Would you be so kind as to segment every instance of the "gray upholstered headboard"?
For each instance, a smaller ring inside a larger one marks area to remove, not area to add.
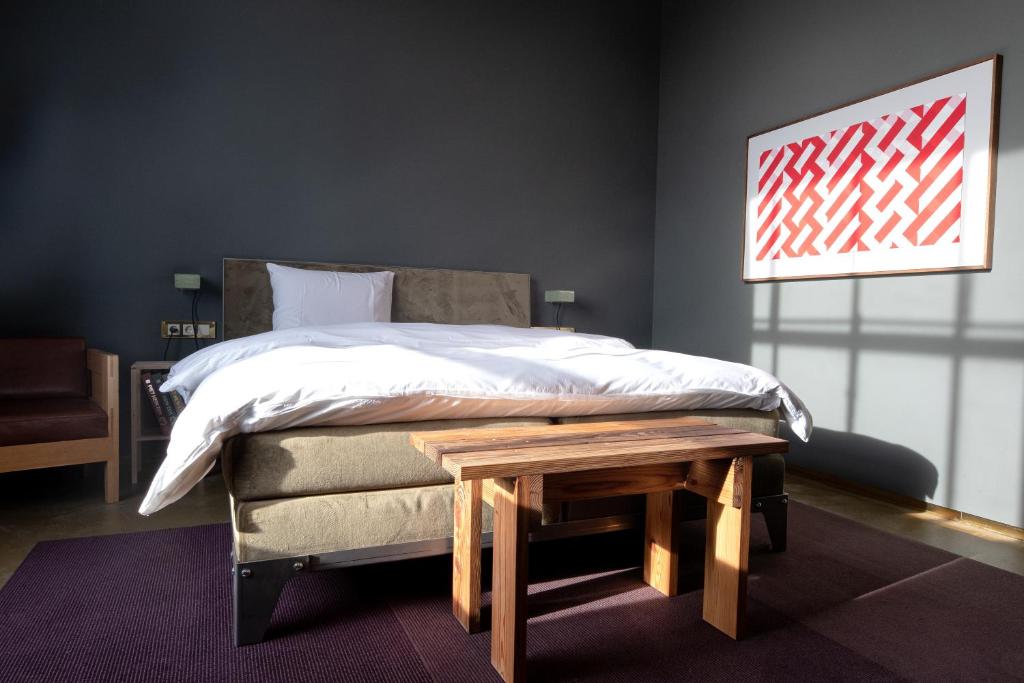
[[[500,324],[521,327],[530,326],[530,277],[524,274],[365,265],[319,263],[278,260],[224,258],[223,263],[223,332],[226,340],[272,330],[273,307],[271,286],[266,266],[268,262],[285,264],[291,267],[349,272],[369,272],[387,270],[395,273],[393,288],[392,322],[428,322],[458,324]]]

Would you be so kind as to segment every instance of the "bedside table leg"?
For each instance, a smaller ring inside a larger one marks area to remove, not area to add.
[[[131,482],[133,486],[138,484],[139,465],[140,461],[139,450],[139,442],[134,436],[132,440],[131,459]]]
[[[141,382],[141,374],[139,370],[133,367],[130,372],[131,383],[130,390],[131,430],[131,482],[133,486],[137,485],[140,466],[140,449],[139,438],[141,434],[140,424],[141,414],[140,386]]]

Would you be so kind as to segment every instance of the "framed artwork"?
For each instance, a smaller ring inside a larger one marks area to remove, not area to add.
[[[992,233],[1001,56],[994,56],[749,137],[747,143],[746,194],[742,276],[746,282],[991,269]]]

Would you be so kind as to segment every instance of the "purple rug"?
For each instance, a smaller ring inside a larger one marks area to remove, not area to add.
[[[623,534],[532,546],[528,662],[530,681],[757,680],[1020,680],[1024,673],[1024,578],[929,547],[889,535],[796,503],[790,510],[789,551],[770,554],[762,522],[753,521],[748,638],[737,644],[701,621],[702,523],[689,523],[685,533],[686,563],[681,569],[683,595],[667,600],[643,584],[636,568],[642,552],[637,535]],[[448,593],[449,558],[435,558],[299,576],[285,588],[267,642],[242,648],[232,647],[228,527],[222,525],[39,543],[0,593],[0,678],[4,681],[498,681],[489,663],[489,633],[467,636],[451,617]]]

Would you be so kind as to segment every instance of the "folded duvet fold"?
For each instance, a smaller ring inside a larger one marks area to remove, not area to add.
[[[190,399],[175,424],[165,458],[139,510],[148,515],[179,499],[211,469],[225,440],[237,434],[313,425],[357,425],[444,419],[516,417],[556,417],[670,410],[740,409],[779,410],[796,435],[806,441],[811,431],[811,416],[797,396],[771,374],[746,365],[664,351],[638,350],[623,339],[501,326],[369,323],[283,330],[230,341],[204,349],[176,364],[162,390],[177,390]]]

